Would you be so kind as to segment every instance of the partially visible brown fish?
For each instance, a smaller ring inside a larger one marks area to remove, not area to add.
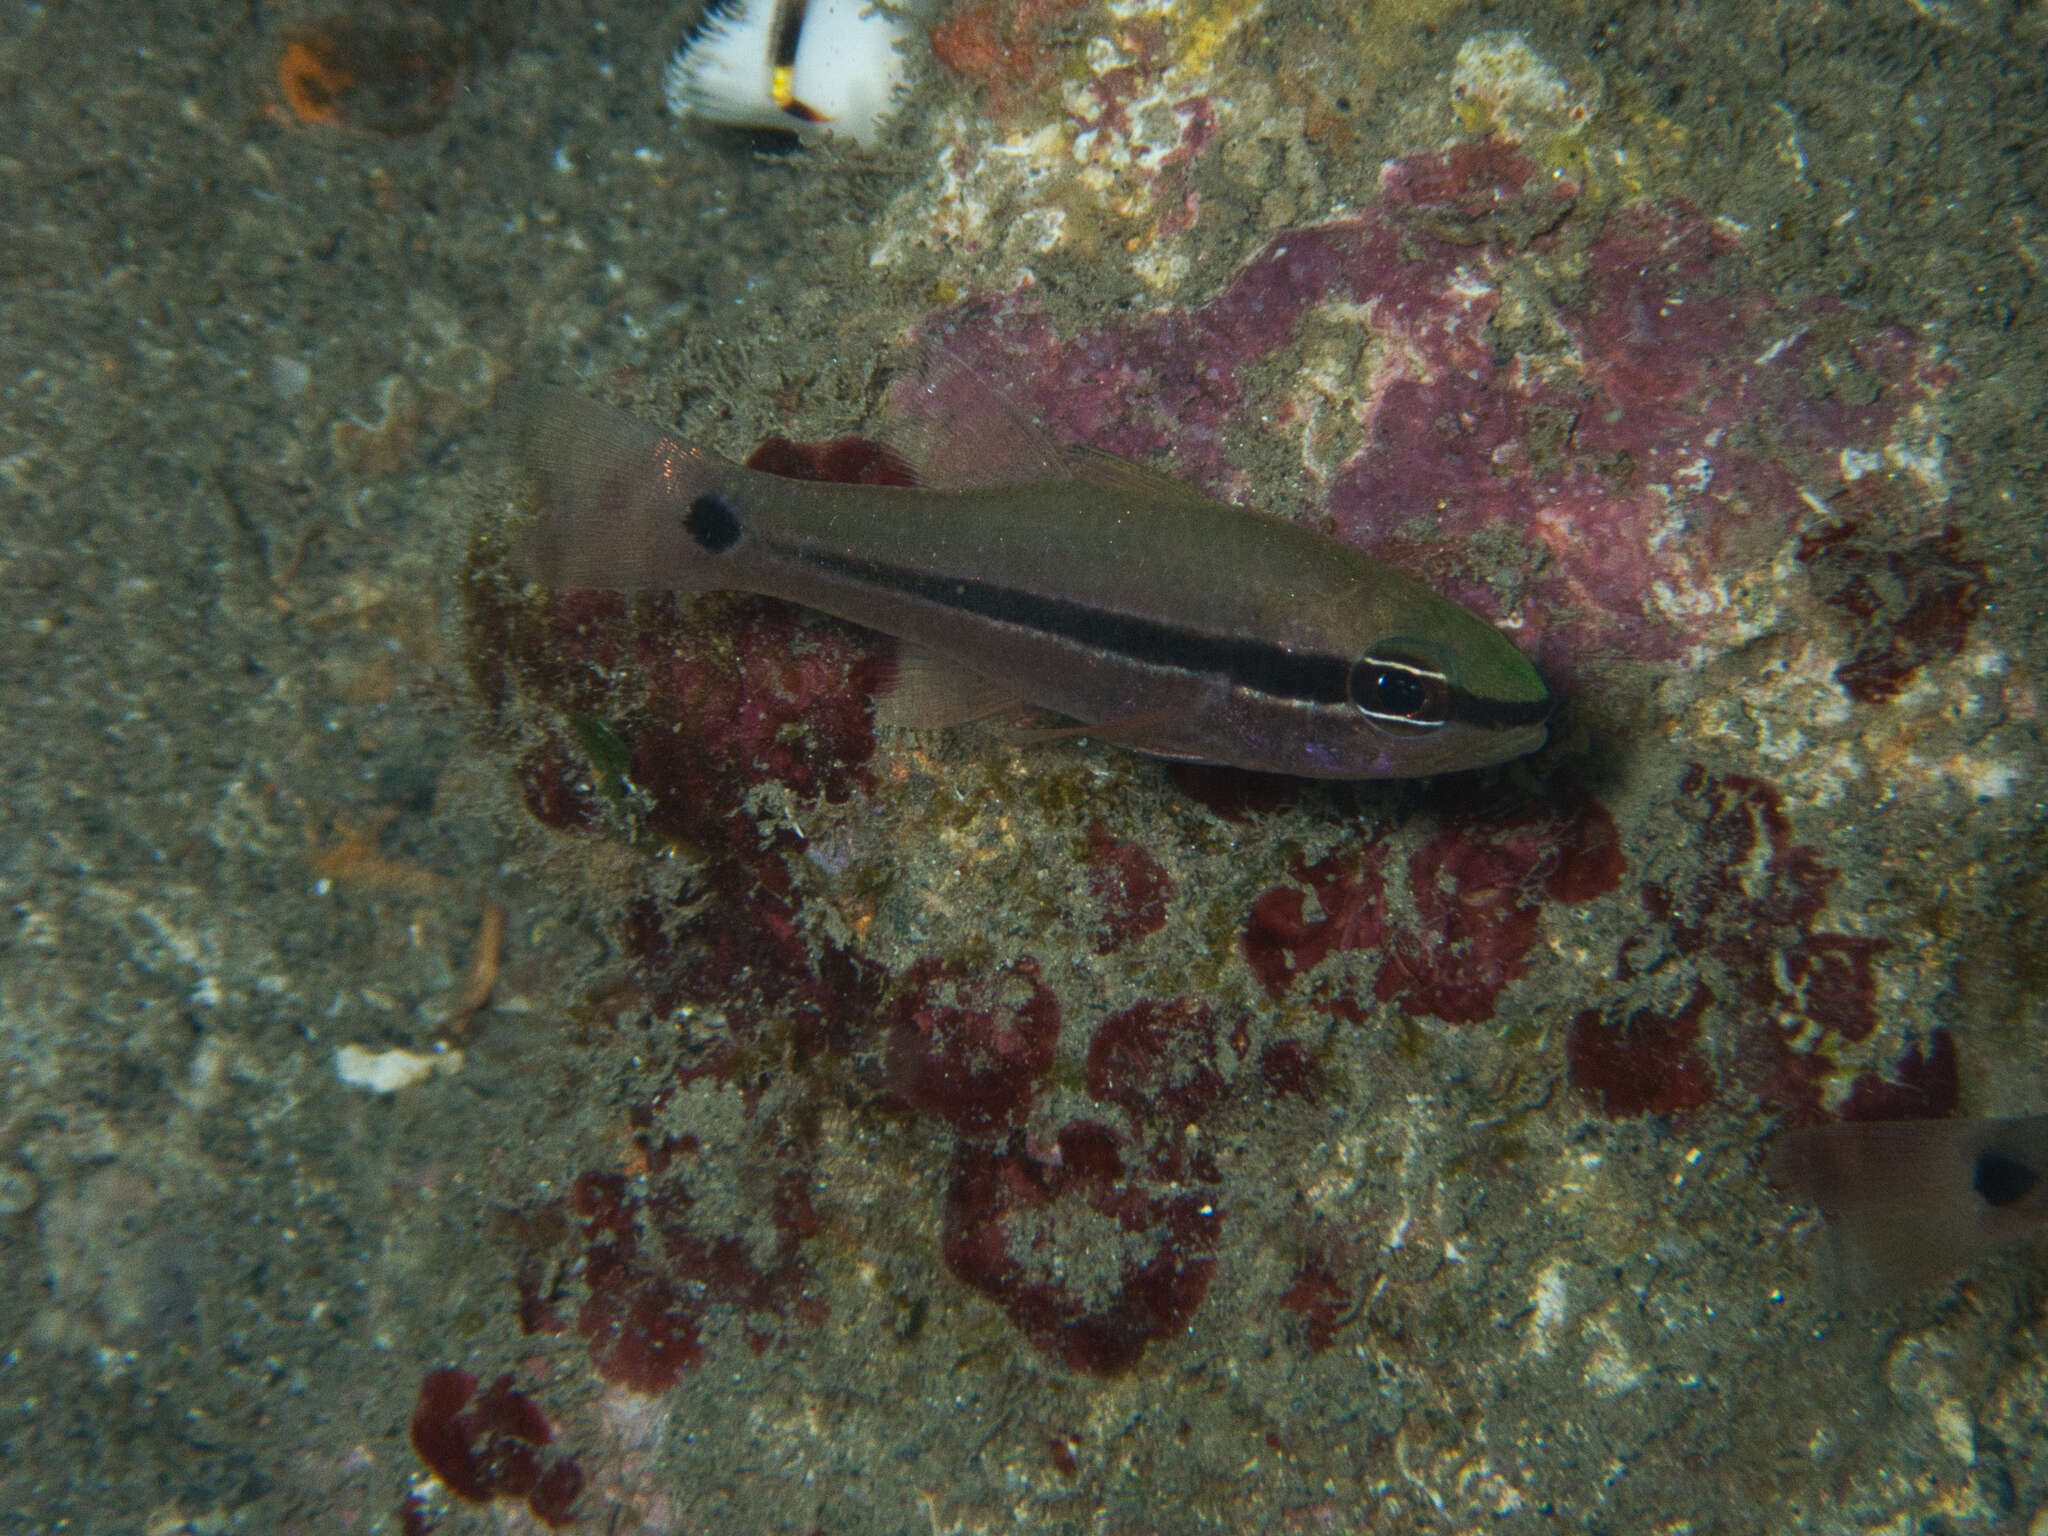
[[[1827,1219],[1846,1288],[1857,1296],[1877,1302],[1942,1285],[1987,1254],[2048,1223],[2048,1115],[2013,1118],[1841,1123],[1782,1132],[1776,1140],[1767,1172],[1773,1182],[1819,1207]]]

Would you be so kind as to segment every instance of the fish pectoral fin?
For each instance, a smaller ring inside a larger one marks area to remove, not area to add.
[[[1006,688],[944,655],[907,642],[901,643],[880,685],[875,690],[875,725],[920,729],[934,729],[977,721],[1015,707],[1016,701]]]
[[[928,339],[912,350],[886,388],[873,433],[915,471],[919,484],[936,489],[959,489],[1066,480],[1072,477],[1064,453],[1029,414],[938,342]]]
[[[1160,506],[1213,507],[1217,501],[1192,485],[1157,470],[1114,455],[1087,448],[1075,448],[1067,451],[1066,462],[1074,479],[1119,493],[1129,498]]]

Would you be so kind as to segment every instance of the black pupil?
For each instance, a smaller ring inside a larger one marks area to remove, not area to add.
[[[2027,1196],[2039,1181],[2039,1175],[2027,1165],[1994,1151],[1987,1151],[1978,1156],[1972,1187],[1990,1206],[2001,1208],[2015,1204]]]
[[[1421,713],[1427,702],[1427,692],[1421,680],[1407,673],[1390,669],[1380,669],[1373,678],[1373,699],[1376,712],[1408,716]]]

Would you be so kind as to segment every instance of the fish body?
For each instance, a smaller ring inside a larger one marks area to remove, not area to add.
[[[1839,1123],[1780,1132],[1773,1145],[1769,1174],[1773,1182],[1819,1207],[1827,1219],[1843,1284],[1852,1295],[1881,1303],[1946,1283],[1981,1258],[2048,1223],[2048,1115],[2030,1117]]]
[[[537,487],[541,516],[535,535],[542,571],[556,588],[745,590],[795,601],[901,638],[983,682],[989,692],[1068,716],[1092,735],[1158,756],[1327,779],[1414,776],[1474,767],[1528,753],[1543,742],[1551,701],[1540,675],[1497,629],[1417,581],[1317,532],[1207,496],[1125,461],[1036,445],[991,453],[1029,478],[948,487],[817,484],[751,471],[611,408],[551,390],[526,402],[519,451]]]

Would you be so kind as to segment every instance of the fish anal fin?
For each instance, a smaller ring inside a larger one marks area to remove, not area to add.
[[[1163,729],[1172,725],[1178,712],[1162,708],[1132,713],[1096,722],[1039,727],[1014,727],[1004,732],[1005,739],[1020,745],[1035,745],[1080,739],[1096,741],[1172,761],[1199,762],[1208,760],[1178,752],[1155,743]]]
[[[982,720],[1015,706],[1015,698],[1000,685],[944,655],[913,644],[902,643],[875,692],[875,725],[920,729],[934,729]]]
[[[911,350],[885,392],[874,433],[915,472],[918,483],[932,489],[958,489],[1070,479],[1066,455],[1029,414],[939,342],[927,339]]]

